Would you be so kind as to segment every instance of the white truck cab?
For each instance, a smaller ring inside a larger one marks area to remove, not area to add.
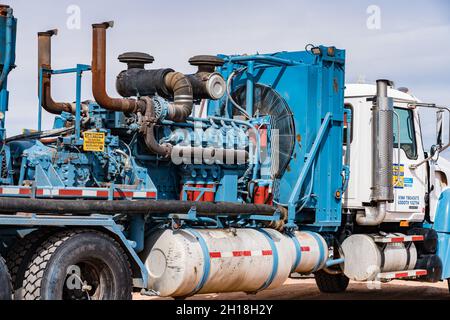
[[[393,168],[394,202],[387,204],[386,215],[383,222],[388,223],[399,223],[405,227],[414,222],[423,222],[427,213],[432,223],[435,213],[436,203],[440,193],[447,185],[447,178],[450,174],[448,161],[442,158],[434,166],[431,170],[423,142],[419,112],[419,107],[414,105],[421,103],[417,98],[408,93],[388,87],[388,97],[393,99],[394,105],[393,131],[394,133]],[[377,85],[367,84],[346,84],[345,99],[346,107],[351,109],[352,113],[350,160],[351,170],[349,184],[344,200],[343,206],[345,211],[354,213],[369,214],[371,210],[377,210],[371,205],[372,179],[372,149],[374,145],[372,131],[372,117],[373,99],[377,93]]]

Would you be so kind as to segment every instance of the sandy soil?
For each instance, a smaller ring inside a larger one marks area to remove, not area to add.
[[[187,300],[327,300],[331,299],[346,300],[376,300],[380,299],[397,300],[450,300],[450,293],[446,282],[442,282],[434,284],[411,281],[393,281],[389,283],[382,284],[379,288],[370,287],[367,283],[351,283],[345,293],[337,294],[322,294],[316,287],[314,279],[289,279],[282,288],[261,292],[255,295],[248,295],[243,293],[209,294],[193,296]],[[146,297],[136,294],[135,300],[171,300],[167,299],[154,297]]]

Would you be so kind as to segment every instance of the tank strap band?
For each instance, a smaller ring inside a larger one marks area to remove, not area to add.
[[[201,247],[203,255],[204,260],[203,267],[203,274],[199,282],[195,288],[188,296],[191,296],[196,294],[203,288],[207,281],[209,277],[211,266],[211,264],[210,253],[207,245],[206,242],[199,232],[193,229],[187,229],[198,241]]]
[[[268,232],[262,229],[256,229],[264,235],[268,241],[270,245],[272,252],[273,260],[273,264],[271,273],[269,277],[266,281],[257,291],[257,292],[262,291],[268,288],[272,283],[275,278],[278,271],[279,258],[278,251],[277,249],[274,241]]]
[[[296,258],[291,270],[291,273],[294,273],[299,264],[300,264],[302,256],[302,251],[301,246],[298,239],[297,238],[294,231],[294,233],[290,233],[289,235],[293,242],[296,250]]]
[[[316,265],[312,271],[310,272],[313,273],[317,271],[318,271],[321,265],[324,260],[325,256],[325,252],[326,252],[322,242],[322,240],[316,233],[308,231],[302,231],[304,232],[311,235],[316,241],[319,247],[319,259]]]

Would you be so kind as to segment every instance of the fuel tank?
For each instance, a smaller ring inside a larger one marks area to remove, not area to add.
[[[141,257],[145,263],[149,273],[149,288],[159,292],[160,296],[185,297],[200,293],[239,292],[256,292],[266,289],[271,289],[281,286],[293,272],[308,274],[320,269],[325,265],[328,255],[327,242],[318,234],[306,232],[296,232],[290,235],[286,235],[272,229],[181,229],[176,231],[167,229],[155,233],[147,239],[146,248]]]

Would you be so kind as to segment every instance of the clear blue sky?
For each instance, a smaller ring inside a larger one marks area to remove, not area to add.
[[[58,27],[60,33],[53,41],[53,68],[73,67],[77,63],[91,64],[91,23],[114,20],[117,25],[108,34],[108,85],[111,95],[115,94],[114,87],[115,75],[124,67],[116,59],[119,54],[128,51],[139,51],[151,53],[156,59],[153,67],[171,67],[183,72],[195,71],[187,62],[189,57],[198,54],[274,52],[284,50],[302,50],[307,43],[333,45],[347,50],[347,82],[356,82],[359,78],[371,82],[379,78],[388,78],[394,80],[397,86],[407,86],[422,100],[450,104],[450,2],[446,0],[416,1],[396,0],[323,1],[265,0],[252,1],[242,0],[216,1],[210,0],[184,1],[154,0],[150,1],[138,0],[119,1],[103,0],[42,0],[38,1],[20,0],[2,0],[14,8],[19,22],[16,68],[10,79],[11,102],[7,120],[8,135],[19,133],[23,127],[34,128],[37,116],[37,32]],[[60,77],[54,81],[54,95],[57,100],[74,101],[74,78]],[[66,11],[70,5],[77,5],[81,11],[81,28],[73,30],[67,28],[66,23],[69,16]],[[381,29],[367,29],[367,9],[371,4],[380,7]],[[423,118],[423,128],[429,143],[434,132],[434,115]],[[90,99],[90,77],[86,76],[84,87],[83,98]],[[51,116],[45,116],[46,127],[52,126]]]

